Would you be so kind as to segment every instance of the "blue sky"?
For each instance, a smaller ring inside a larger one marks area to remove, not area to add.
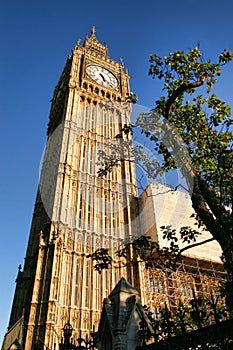
[[[131,90],[139,95],[139,103],[147,107],[154,107],[154,102],[161,94],[161,84],[147,76],[149,53],[165,55],[174,50],[187,50],[193,47],[199,42],[205,58],[217,60],[218,54],[225,48],[233,49],[233,3],[229,0],[168,0],[164,2],[156,0],[133,1],[129,0],[106,1],[50,0],[46,1],[25,0],[1,2],[0,27],[1,38],[0,93],[1,131],[0,144],[1,160],[0,183],[1,241],[0,252],[0,343],[6,330],[13,296],[18,265],[23,264],[39,176],[39,166],[46,139],[46,133],[49,110],[54,87],[63,68],[67,56],[79,37],[84,39],[86,32],[90,32],[92,25],[96,25],[97,37],[102,43],[107,42],[110,56],[117,61],[121,56],[131,76]],[[216,89],[218,95],[233,107],[233,62],[225,68]]]

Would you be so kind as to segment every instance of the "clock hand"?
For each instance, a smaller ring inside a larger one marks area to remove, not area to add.
[[[105,83],[106,80],[103,74],[101,73],[99,73],[99,74]]]

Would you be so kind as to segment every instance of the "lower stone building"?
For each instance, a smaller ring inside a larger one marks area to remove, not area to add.
[[[151,310],[155,315],[159,313],[158,309],[165,304],[169,307],[173,308],[180,302],[189,302],[193,297],[193,293],[198,296],[203,297],[207,297],[212,293],[214,294],[219,293],[219,286],[225,281],[226,276],[221,259],[221,249],[218,243],[211,238],[211,234],[202,227],[198,227],[192,206],[190,197],[186,192],[175,190],[167,186],[156,183],[152,183],[140,196],[140,223],[141,231],[158,242],[160,247],[168,247],[170,243],[163,236],[163,231],[162,226],[168,229],[175,229],[179,238],[179,232],[182,227],[189,227],[201,233],[196,239],[195,244],[191,249],[185,249],[183,254],[184,258],[176,265],[176,270],[164,266],[155,255],[151,260],[150,267],[146,268],[145,264],[141,262],[139,275],[141,280],[140,289],[142,303],[150,306]],[[180,238],[178,242],[180,248],[184,248],[185,245]]]
[[[141,287],[141,297],[144,303],[149,306],[154,317],[158,317],[160,311],[159,310],[166,305],[172,309],[176,308],[179,303],[188,303],[194,296],[209,299],[211,294],[215,296],[220,295],[220,289],[226,278],[226,273],[223,268],[223,264],[214,263],[210,261],[202,260],[185,256],[181,263],[178,264],[176,271],[173,271],[167,268],[164,269],[160,268],[156,265],[149,268],[142,268],[141,276],[145,283]]]

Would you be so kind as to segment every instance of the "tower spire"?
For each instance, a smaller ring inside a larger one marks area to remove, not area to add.
[[[86,38],[83,45],[87,50],[90,49],[92,53],[93,51],[93,50],[104,56],[108,56],[108,49],[106,44],[104,45],[101,44],[96,37],[96,27],[94,26],[93,25],[91,31],[91,35],[89,38],[87,33],[86,35]]]

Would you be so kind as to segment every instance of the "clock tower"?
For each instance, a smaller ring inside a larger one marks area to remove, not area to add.
[[[90,38],[87,35],[83,45],[78,41],[66,63],[53,95],[48,127],[48,138],[42,166],[40,179],[24,266],[18,273],[14,298],[9,325],[9,330],[5,338],[5,343],[14,336],[17,324],[22,323],[19,341],[24,349],[58,349],[62,338],[62,329],[65,323],[70,322],[74,328],[73,338],[89,335],[93,327],[98,325],[103,298],[107,297],[122,276],[126,277],[130,283],[134,285],[133,273],[126,268],[120,261],[115,261],[114,269],[105,270],[100,274],[94,270],[91,254],[99,248],[107,248],[111,251],[115,250],[121,242],[129,238],[136,231],[134,199],[137,195],[135,167],[133,162],[125,160],[104,177],[98,177],[98,172],[109,149],[115,149],[115,157],[126,141],[130,143],[130,135],[123,135],[119,141],[114,137],[120,134],[123,125],[129,123],[130,113],[130,105],[127,101],[130,95],[129,84],[129,76],[122,63],[117,63],[109,57],[107,47],[98,41],[93,26]]]

